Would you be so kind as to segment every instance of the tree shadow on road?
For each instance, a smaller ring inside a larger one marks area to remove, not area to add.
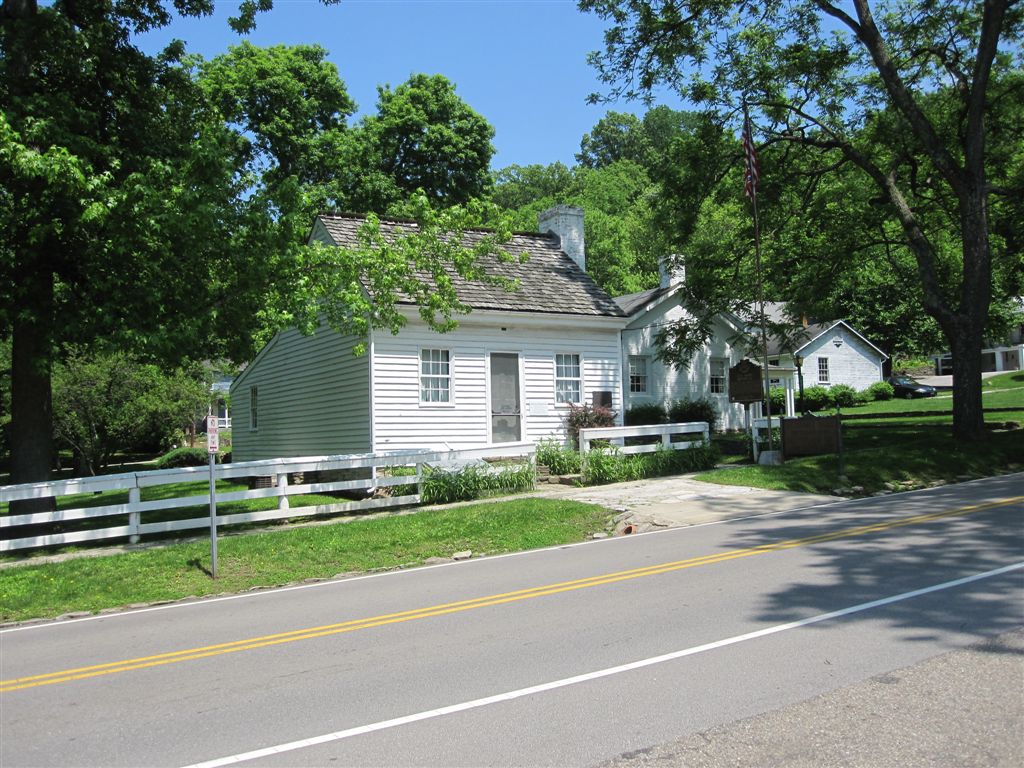
[[[804,553],[799,579],[767,594],[757,620],[772,624],[785,623],[982,573],[1024,560],[1024,504],[1019,500],[1005,505],[996,502],[1024,495],[1024,475],[1015,475],[977,483],[864,500],[778,517],[776,527],[765,530],[763,519],[729,541],[731,547],[748,548],[842,532],[848,534],[830,540],[806,542],[790,550]],[[908,641],[933,641],[951,630],[986,635],[998,634],[1024,626],[1024,609],[1020,602],[993,597],[994,590],[1018,588],[1024,580],[1023,569],[886,605],[846,617],[844,621],[870,616],[903,628]],[[766,554],[751,558],[750,568],[758,568]],[[929,519],[925,516],[955,510],[960,513]],[[877,523],[884,529],[875,531],[857,530]],[[902,520],[912,524],[893,526]]]

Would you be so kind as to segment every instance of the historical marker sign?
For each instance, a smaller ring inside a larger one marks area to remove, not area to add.
[[[763,400],[764,395],[762,367],[748,360],[742,360],[729,369],[729,400],[733,403],[751,403]]]

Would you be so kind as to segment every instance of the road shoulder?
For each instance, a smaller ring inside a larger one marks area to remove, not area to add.
[[[815,768],[819,766],[959,766],[1024,766],[1024,628],[964,650],[954,651],[782,709],[732,723],[645,750],[630,753],[602,764],[602,768],[667,768],[677,766],[699,768],[715,766]]]

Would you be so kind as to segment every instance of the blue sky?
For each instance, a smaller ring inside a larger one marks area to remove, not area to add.
[[[594,71],[586,64],[586,53],[601,47],[604,25],[595,15],[579,13],[574,0],[342,0],[341,5],[325,6],[317,0],[276,0],[273,12],[259,15],[255,31],[244,38],[233,33],[226,19],[237,11],[238,0],[223,0],[212,18],[177,20],[168,27],[136,38],[138,46],[155,53],[174,37],[186,41],[188,50],[210,59],[245,38],[257,45],[316,43],[326,48],[361,113],[374,111],[378,84],[399,85],[414,73],[443,74],[456,84],[458,94],[495,127],[493,168],[559,161],[572,165],[581,138],[609,108],[643,114],[642,104],[588,105],[585,97],[601,88]]]

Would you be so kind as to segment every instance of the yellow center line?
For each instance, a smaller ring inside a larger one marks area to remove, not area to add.
[[[830,532],[637,568],[415,609],[256,637],[101,664],[0,681],[0,693],[107,675],[316,638],[509,603],[706,565],[908,526],[948,517],[968,514],[1020,502],[1024,495],[997,501],[848,528]]]

